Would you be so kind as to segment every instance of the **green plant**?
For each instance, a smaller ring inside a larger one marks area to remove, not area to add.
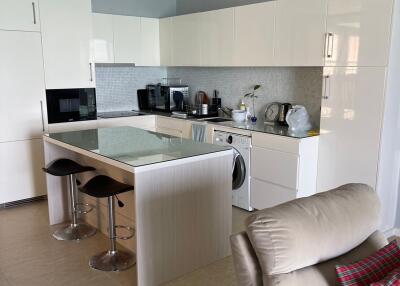
[[[256,93],[261,87],[261,85],[255,85],[251,90],[250,92],[244,95],[244,98],[250,98],[252,100],[253,110],[253,114],[252,119],[251,117],[252,122],[256,122],[257,118],[255,112],[255,99],[259,97],[256,94]]]
[[[260,89],[261,87],[261,85],[255,85],[250,92],[244,95],[245,98],[258,98],[257,94],[256,96],[256,91]]]

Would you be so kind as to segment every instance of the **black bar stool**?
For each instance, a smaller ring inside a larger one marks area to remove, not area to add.
[[[89,262],[90,267],[98,270],[107,271],[122,271],[127,269],[136,264],[136,258],[134,253],[117,250],[116,243],[116,239],[121,239],[126,240],[132,238],[134,235],[134,229],[130,227],[118,225],[115,225],[115,197],[119,194],[129,191],[134,190],[133,186],[121,183],[107,176],[101,175],[93,178],[84,186],[79,188],[80,191],[88,195],[98,198],[108,198],[109,233],[110,243],[110,250],[102,252],[92,257]],[[122,228],[129,231],[131,234],[125,237],[117,236],[116,231],[117,228]],[[124,207],[123,203],[119,200],[118,202],[119,207]]]
[[[85,223],[78,221],[78,214],[86,214],[93,210],[92,205],[78,203],[76,191],[76,187],[77,181],[75,175],[76,174],[95,170],[95,168],[88,166],[83,166],[69,159],[58,159],[50,164],[47,168],[42,168],[45,172],[58,177],[64,176],[68,176],[70,197],[71,219],[71,223],[66,227],[56,230],[52,236],[58,240],[81,240],[93,236],[96,232],[97,229]]]

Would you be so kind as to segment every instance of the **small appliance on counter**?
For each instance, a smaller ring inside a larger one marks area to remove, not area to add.
[[[95,88],[82,88],[80,89],[50,89],[46,90],[48,124],[68,122],[90,120],[97,120],[96,97]]]
[[[143,95],[141,97],[142,106],[148,107],[148,109],[168,112],[179,111],[185,111],[185,107],[189,102],[189,87],[186,85],[165,85],[157,84],[155,85],[147,85],[148,101],[144,100]]]
[[[287,122],[286,121],[286,116],[289,111],[292,107],[293,106],[289,103],[284,103],[280,105],[278,121],[278,124],[281,126],[288,126]]]

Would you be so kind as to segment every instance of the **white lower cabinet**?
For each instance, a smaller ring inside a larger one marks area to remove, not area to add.
[[[251,206],[258,210],[271,207],[293,200],[297,198],[297,190],[288,188],[278,185],[273,184],[269,182],[262,181],[251,177],[250,183],[251,191]]]
[[[157,116],[156,123],[156,132],[178,137],[189,139],[191,138],[191,125],[192,125],[190,121],[180,119],[164,117],[162,116]]]
[[[41,196],[46,194],[45,177],[42,170],[44,166],[44,160],[43,143],[41,139],[29,140],[12,142],[0,143],[0,185],[2,186],[0,189],[0,203],[5,203]]]
[[[251,184],[251,206],[256,209],[261,209],[271,207],[297,198],[309,196],[316,193],[317,168],[318,156],[318,137],[312,137],[301,139],[287,137],[253,132],[252,137],[250,186]]]
[[[147,115],[149,116],[143,116],[127,117],[119,118],[103,119],[99,119],[97,120],[98,124],[98,128],[114,127],[123,126],[128,126],[142,129],[151,131],[155,131],[156,119],[156,117],[152,115]]]
[[[91,121],[71,122],[66,123],[62,123],[50,124],[48,128],[49,133],[56,133],[74,131],[85,130],[94,129],[98,128],[98,124],[97,120],[93,120]]]

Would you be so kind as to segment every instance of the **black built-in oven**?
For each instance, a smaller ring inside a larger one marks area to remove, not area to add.
[[[46,91],[48,122],[49,124],[53,123],[70,122],[74,121],[95,120],[97,119],[96,101],[96,95],[95,88],[82,88],[80,89],[52,89],[46,90]]]

